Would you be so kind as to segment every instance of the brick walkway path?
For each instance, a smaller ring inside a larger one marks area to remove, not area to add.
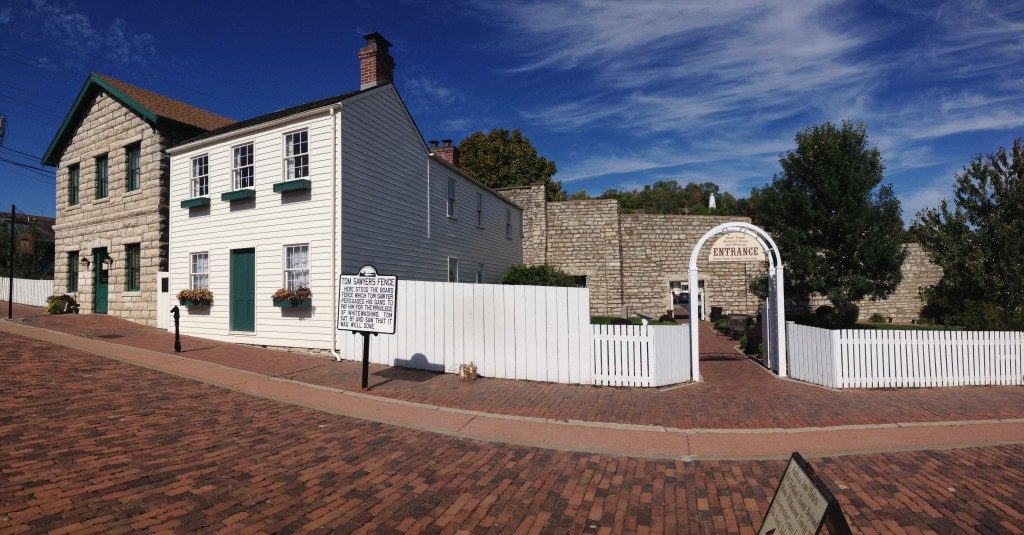
[[[251,397],[29,339],[0,334],[0,444],[0,533],[38,532],[117,533],[140,529],[239,533],[284,531],[395,532],[632,532],[751,533],[761,519],[784,462],[671,462],[621,458],[480,443],[359,421]],[[812,461],[843,506],[854,529],[867,533],[920,532],[1020,532],[1024,521],[1024,445],[959,450],[856,456]]]
[[[834,391],[794,381],[777,379],[757,364],[738,355],[726,339],[712,337],[706,325],[701,347],[707,350],[701,365],[705,382],[662,390],[577,386],[505,380],[483,379],[472,382],[460,381],[453,375],[375,366],[371,368],[371,394],[435,405],[514,415],[620,423],[651,424],[683,428],[724,428],[799,427],[900,422],[1024,418],[1024,387],[977,387]],[[185,337],[183,356],[315,384],[351,389],[359,385],[359,364],[353,361],[336,362],[322,357],[221,343],[203,339]],[[173,335],[108,316],[88,315],[60,316],[40,315],[40,309],[24,308],[18,321],[55,330],[171,353]]]

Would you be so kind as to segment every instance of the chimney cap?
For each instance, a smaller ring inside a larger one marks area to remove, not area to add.
[[[437,148],[439,144],[439,141],[437,140],[431,140],[428,142],[432,148]]]
[[[376,32],[372,32],[364,35],[363,37],[365,38],[368,44],[375,43],[384,47],[385,49],[393,45],[383,37],[380,33]]]
[[[452,141],[453,140],[445,138],[447,139],[442,139],[442,144],[443,142],[444,147],[451,147],[452,145]]]

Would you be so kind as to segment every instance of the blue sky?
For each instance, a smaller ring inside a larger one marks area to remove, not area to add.
[[[887,165],[886,177],[903,201],[905,219],[950,193],[954,175],[974,154],[990,152],[1024,134],[1024,5],[1020,2],[789,2],[729,1],[690,3],[676,2],[420,2],[268,3],[252,10],[253,2],[69,2],[58,0],[0,0],[0,112],[10,119],[6,147],[41,156],[89,71],[101,72],[239,120],[358,87],[357,51],[366,32],[379,31],[393,43],[397,85],[426,139],[450,137],[457,141],[476,130],[521,127],[545,156],[555,161],[565,188],[598,194],[608,188],[632,188],[661,179],[712,181],[742,197],[777,173],[779,154],[793,147],[795,132],[814,123],[847,119],[865,122]],[[15,202],[25,212],[54,213],[53,180],[0,161],[0,207]],[[27,160],[0,148],[0,158]]]

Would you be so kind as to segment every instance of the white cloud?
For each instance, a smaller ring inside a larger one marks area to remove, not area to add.
[[[436,80],[424,76],[405,79],[404,83],[409,89],[414,98],[436,104],[449,104],[456,100],[457,96],[456,92],[448,88],[443,86]]]
[[[9,7],[0,9],[0,24],[6,24],[11,21],[12,17],[12,9]]]
[[[145,66],[151,64],[156,58],[155,37],[148,33],[135,33],[130,30],[126,21],[122,19],[114,19],[106,27],[94,25],[91,19],[81,11],[74,2],[62,3],[58,1],[42,0],[33,0],[30,7],[20,12],[25,18],[30,36],[38,30],[46,39],[64,46],[63,52],[69,50],[83,53],[89,56],[104,58],[124,66],[135,65]]]

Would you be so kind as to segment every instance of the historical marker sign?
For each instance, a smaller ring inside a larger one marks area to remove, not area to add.
[[[341,275],[339,284],[338,329],[368,333],[395,334],[395,328],[397,293],[397,276],[380,276],[372,266],[365,266],[355,275]]]
[[[795,451],[791,457],[758,533],[762,535],[810,535],[819,533],[824,525],[829,533],[850,534],[849,527],[838,503],[828,489],[816,475],[811,466]]]
[[[743,262],[762,261],[766,260],[765,252],[753,237],[741,232],[733,232],[722,235],[712,245],[709,252],[709,262]]]

